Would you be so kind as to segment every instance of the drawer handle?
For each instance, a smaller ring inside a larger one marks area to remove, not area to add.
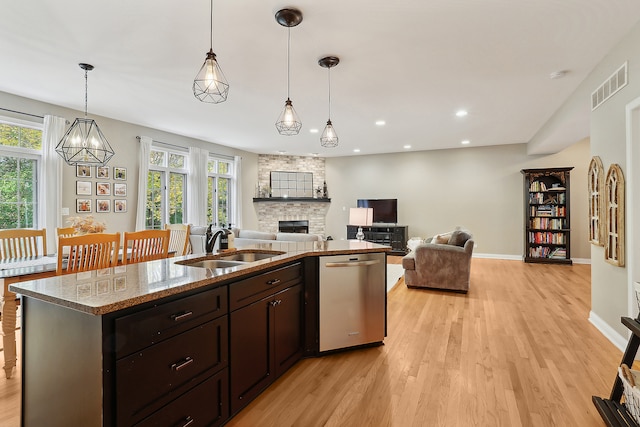
[[[185,423],[181,425],[183,426],[181,427],[187,427],[194,423],[195,420],[189,416],[185,418]]]
[[[271,306],[275,307],[276,306],[281,304],[282,302],[282,300],[275,300],[270,302]]]
[[[178,371],[184,368],[194,362],[194,361],[195,360],[190,357],[186,357],[183,361],[179,363],[175,363],[171,365],[171,369],[177,372]]]
[[[177,322],[189,317],[193,315],[193,313],[192,311],[188,311],[181,314],[175,314],[171,315],[171,318],[175,321]]]
[[[276,278],[277,279],[273,279],[266,282],[269,285],[275,285],[281,282],[281,280]]]

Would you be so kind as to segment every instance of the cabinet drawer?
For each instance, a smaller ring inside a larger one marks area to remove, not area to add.
[[[163,304],[132,314],[115,319],[115,348],[116,358],[120,358],[182,332],[208,320],[227,314],[227,285],[221,287],[190,296],[174,301]]]
[[[292,265],[274,270],[260,275],[236,282],[230,285],[229,294],[230,298],[229,307],[231,311],[256,301],[264,297],[279,291],[289,286],[302,279],[303,274],[301,262]]]
[[[136,427],[179,426],[199,427],[204,426],[218,426],[225,422],[229,416],[228,387],[228,369],[224,369],[191,390],[179,397],[173,402],[137,424]]]
[[[207,376],[227,366],[228,358],[228,317],[225,316],[199,326],[133,354],[116,362],[116,401],[118,425],[131,424],[130,421],[137,421],[150,414],[189,389]]]

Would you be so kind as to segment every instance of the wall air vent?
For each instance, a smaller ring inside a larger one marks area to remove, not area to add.
[[[592,111],[598,107],[622,88],[627,85],[628,81],[627,68],[627,62],[626,62],[617,70],[601,85],[591,94],[591,101]]]

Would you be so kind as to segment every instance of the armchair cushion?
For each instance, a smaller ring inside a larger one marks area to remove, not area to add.
[[[452,232],[450,237],[447,243],[450,245],[453,245],[463,247],[465,244],[467,240],[471,239],[471,234],[465,231],[461,230],[456,230]]]

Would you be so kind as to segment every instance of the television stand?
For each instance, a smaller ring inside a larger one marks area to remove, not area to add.
[[[365,236],[364,240],[374,243],[391,246],[392,250],[389,254],[394,255],[406,255],[407,251],[408,230],[408,226],[403,226],[392,224],[381,224],[377,223],[367,227],[362,227]],[[355,240],[357,231],[359,227],[354,225],[347,225],[347,240]]]

